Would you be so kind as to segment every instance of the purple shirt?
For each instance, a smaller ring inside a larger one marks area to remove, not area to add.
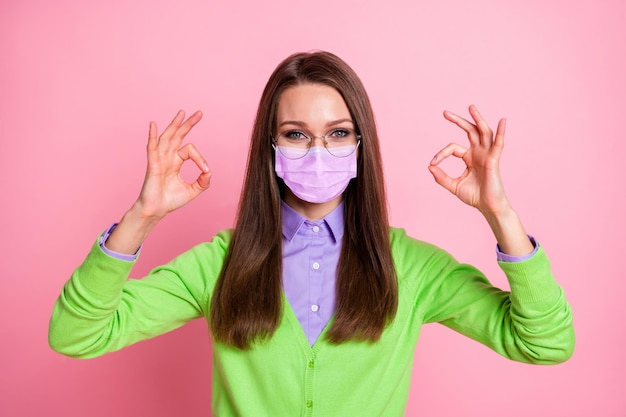
[[[322,220],[312,221],[306,219],[283,202],[282,206],[283,228],[283,264],[282,279],[285,296],[299,321],[312,347],[333,314],[335,309],[335,284],[344,228],[343,202]]]
[[[335,289],[336,275],[344,230],[343,202],[322,220],[313,221],[305,219],[283,201],[282,205],[283,227],[283,266],[282,279],[284,292],[290,306],[298,319],[309,342],[312,347],[335,311]],[[142,248],[134,255],[127,255],[108,250],[105,245],[106,239],[118,224],[113,224],[101,235],[100,245],[104,252],[113,257],[127,261],[134,261]],[[521,257],[508,255],[496,248],[498,262],[520,262],[533,256],[539,247],[534,238],[529,236],[535,248],[532,253]]]

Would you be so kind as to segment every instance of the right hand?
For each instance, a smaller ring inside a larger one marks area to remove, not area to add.
[[[181,146],[184,138],[189,132],[202,118],[202,114],[199,110],[185,120],[185,113],[181,109],[161,135],[157,137],[157,127],[155,122],[150,122],[147,150],[147,171],[141,191],[135,206],[139,209],[144,218],[160,219],[169,213],[183,206],[195,198],[209,187],[211,174],[206,161],[195,146],[190,143]],[[187,183],[182,179],[180,174],[182,165],[188,160],[192,160],[201,171],[195,182]]]

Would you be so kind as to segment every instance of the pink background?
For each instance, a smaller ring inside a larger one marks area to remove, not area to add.
[[[502,115],[509,119],[503,170],[508,193],[529,230],[543,243],[574,310],[578,341],[573,359],[555,368],[512,363],[439,325],[427,325],[418,344],[407,416],[626,416],[624,293],[626,288],[623,269],[626,147],[621,127],[626,107],[626,6],[618,0],[574,1],[414,0],[392,1],[153,1],[5,0],[0,3],[0,183],[2,192],[0,250],[4,272],[0,285],[0,416],[210,416],[211,348],[204,322],[198,321],[172,333],[89,362],[73,360],[52,352],[47,345],[47,324],[55,297],[99,233],[131,206],[140,188],[145,164],[144,148],[150,119],[163,127],[179,108],[204,111],[206,117],[190,136],[207,158],[213,172],[213,187],[189,206],[167,218],[150,237],[133,275],[138,276],[233,223],[255,108],[267,77],[280,60],[296,50],[327,49],[343,57],[361,76],[371,96],[381,133],[392,221],[416,237],[439,244],[461,259],[479,266],[501,287],[507,283],[494,262],[494,241],[482,218],[435,184],[426,168],[433,154],[452,140],[464,142],[464,136],[440,116],[444,108],[467,114],[467,106],[474,102],[493,126]]]

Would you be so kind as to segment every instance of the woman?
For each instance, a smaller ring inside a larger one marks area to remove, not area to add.
[[[147,173],[139,198],[117,224],[105,231],[65,286],[55,306],[50,326],[50,345],[56,350],[72,357],[94,357],[169,331],[197,317],[206,317],[214,341],[213,410],[215,415],[272,416],[318,415],[323,416],[402,416],[409,386],[413,353],[422,323],[439,322],[482,343],[513,360],[543,364],[563,362],[573,353],[574,337],[570,310],[562,291],[552,277],[545,253],[527,234],[504,193],[498,167],[504,139],[505,121],[501,120],[494,135],[475,107],[470,107],[472,122],[446,111],[444,117],[468,133],[469,147],[451,143],[434,156],[429,168],[436,181],[483,214],[497,239],[500,265],[510,282],[511,293],[494,288],[476,268],[459,263],[441,249],[408,237],[403,230],[388,226],[379,144],[371,106],[359,78],[343,61],[328,52],[295,54],[279,64],[263,91],[253,131],[246,177],[234,230],[221,232],[211,241],[189,250],[141,280],[127,280],[132,264],[146,236],[165,215],[187,203],[209,187],[210,175],[206,161],[192,144],[181,145],[185,136],[203,116],[198,112],[186,119],[181,111],[158,138],[155,123],[150,123]],[[451,178],[437,165],[450,156],[462,158],[467,168],[460,178]],[[179,176],[181,165],[189,159],[202,171],[195,182],[187,185]]]

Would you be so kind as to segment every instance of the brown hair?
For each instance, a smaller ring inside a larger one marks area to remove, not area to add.
[[[389,231],[382,165],[377,132],[369,98],[358,76],[344,61],[329,52],[296,53],[283,61],[271,75],[261,97],[252,134],[247,170],[239,206],[237,220],[230,247],[212,297],[210,316],[211,331],[215,340],[243,349],[249,348],[254,341],[270,337],[278,326],[282,310],[282,285],[281,281],[282,255],[281,192],[284,185],[275,175],[271,142],[278,102],[283,91],[298,84],[309,83],[323,84],[334,88],[341,94],[351,114],[361,139],[357,177],[352,180],[344,193],[345,228],[337,275],[335,316],[326,337],[333,343],[341,343],[352,339],[376,341],[381,335],[386,325],[396,316],[398,294],[397,283],[389,239]]]

